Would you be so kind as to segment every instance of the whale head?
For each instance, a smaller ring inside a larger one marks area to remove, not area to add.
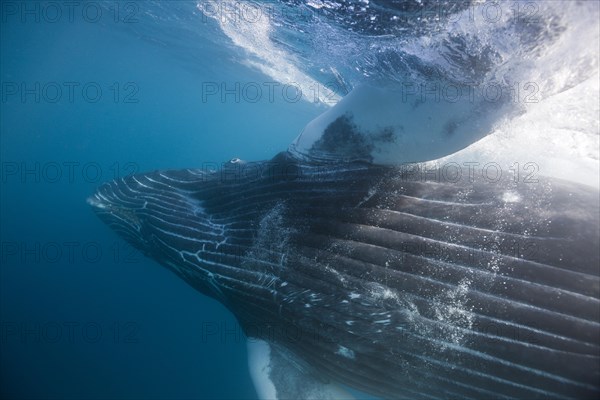
[[[531,398],[563,397],[598,398],[599,306],[597,190],[566,182],[541,178],[538,183],[516,182],[510,177],[494,182],[477,173],[449,181],[439,170],[417,171],[358,162],[332,163],[301,162],[285,152],[270,161],[251,164],[235,162],[218,171],[187,169],[137,174],[105,183],[87,200],[98,216],[124,239],[204,294],[219,301],[232,312],[248,337],[265,341],[309,376],[321,376],[385,398],[443,397],[452,391],[463,397],[492,392],[502,397]]]
[[[226,263],[221,258],[225,253],[220,247],[227,246],[222,225],[211,221],[211,216],[205,212],[195,190],[211,184],[204,184],[207,174],[198,170],[183,170],[169,176],[160,172],[132,175],[102,184],[86,201],[102,221],[135,248],[172,270],[187,281],[192,281],[197,289],[206,294],[214,297],[219,295],[213,283],[208,283],[215,275],[214,265]]]

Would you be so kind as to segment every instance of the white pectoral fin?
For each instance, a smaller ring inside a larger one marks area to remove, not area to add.
[[[350,393],[335,383],[326,383],[321,381],[310,371],[297,361],[293,355],[283,348],[272,345],[265,341],[249,338],[247,342],[249,371],[260,400],[282,400],[293,399],[316,400],[347,400],[356,399]]]
[[[333,161],[366,161],[374,163],[391,165],[412,162],[431,161],[458,151],[470,145],[490,133],[498,120],[514,108],[514,104],[506,101],[489,102],[476,96],[467,95],[469,87],[463,88],[467,93],[452,97],[442,96],[445,87],[440,83],[437,87],[443,88],[430,93],[417,91],[418,85],[389,85],[385,87],[376,87],[365,85],[357,87],[333,107],[310,122],[290,146],[290,152],[300,158]]]

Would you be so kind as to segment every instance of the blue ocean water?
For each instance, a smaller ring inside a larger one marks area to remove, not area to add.
[[[470,156],[493,153],[499,156],[526,154],[521,143],[538,144],[535,157],[545,153],[552,157],[537,159],[548,175],[561,176],[576,167],[576,180],[597,185],[597,93],[597,29],[583,19],[569,20],[572,15],[598,16],[585,10],[570,10],[554,29],[548,22],[551,11],[518,7],[535,2],[514,2],[525,16],[542,22],[519,25],[503,37],[488,14],[485,27],[469,20],[445,36],[437,29],[417,24],[398,31],[378,31],[373,23],[381,14],[356,16],[353,10],[311,25],[302,11],[274,20],[265,43],[265,27],[251,16],[244,19],[251,24],[230,24],[212,4],[193,2],[53,2],[7,1],[2,3],[0,55],[0,142],[1,172],[0,223],[1,247],[0,288],[0,398],[108,398],[205,399],[257,398],[247,368],[245,339],[231,314],[220,304],[197,293],[170,272],[129,247],[93,215],[85,200],[101,182],[138,171],[195,167],[211,168],[234,157],[251,160],[267,159],[287,147],[309,121],[327,109],[327,100],[335,101],[362,81],[413,79],[422,83],[432,76],[449,82],[484,81],[506,73],[525,76],[533,70],[547,108],[528,109],[512,122],[510,136],[501,125],[499,139],[471,149]],[[571,110],[561,117],[566,139],[543,127],[532,136],[530,124],[543,124],[564,101],[559,95],[576,88],[592,95],[568,99]],[[581,27],[572,33],[580,42],[582,32],[593,37],[586,51],[556,38],[570,27]],[[305,2],[281,1],[287,8],[310,2],[310,10],[336,10],[334,2],[320,1]],[[287,76],[303,91],[303,98],[280,90]],[[320,103],[314,101],[316,87],[321,89]],[[557,61],[573,56],[572,64]],[[277,87],[271,99],[267,88]],[[591,109],[591,115],[572,112]],[[463,30],[477,28],[474,35]],[[538,51],[548,56],[531,56]]]
[[[2,172],[1,221],[2,261],[0,273],[1,333],[1,398],[163,398],[255,398],[248,373],[245,341],[232,316],[218,303],[198,294],[170,272],[132,250],[96,218],[85,201],[99,183],[135,171],[208,165],[234,158],[265,159],[287,146],[305,123],[319,111],[315,104],[262,100],[256,103],[202,99],[202,84],[210,81],[235,87],[235,82],[265,82],[260,73],[228,61],[231,55],[207,36],[219,34],[213,25],[195,15],[196,29],[192,37],[177,37],[178,26],[152,22],[141,4],[134,23],[116,22],[106,14],[96,22],[88,22],[78,14],[69,22],[63,2],[64,19],[50,23],[32,13],[23,19],[3,9],[1,33],[0,65],[3,88],[0,120]],[[21,83],[38,94],[10,95],[13,83],[20,88]],[[226,326],[226,336],[202,335],[214,326]],[[171,27],[175,30],[168,46],[152,39],[162,37]],[[16,8],[29,7],[36,12],[34,2],[12,2]],[[83,85],[88,85],[90,95],[82,94]],[[72,83],[74,95],[70,100],[68,86]],[[102,88],[98,99],[92,90]]]

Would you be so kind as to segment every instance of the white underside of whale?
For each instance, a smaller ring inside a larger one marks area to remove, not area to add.
[[[293,398],[307,400],[351,400],[356,399],[353,395],[336,383],[327,383],[320,381],[316,375],[309,369],[304,370],[301,363],[298,363],[294,356],[284,349],[278,348],[262,340],[249,338],[247,342],[249,371],[259,399],[264,400],[278,400],[291,399],[290,394],[293,393]]]

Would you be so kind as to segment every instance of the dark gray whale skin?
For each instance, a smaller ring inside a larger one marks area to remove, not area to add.
[[[321,379],[339,382],[385,398],[477,398],[600,398],[600,302],[599,209],[598,190],[565,181],[505,176],[498,180],[463,168],[459,178],[453,169],[424,170],[419,166],[383,167],[360,163],[316,164],[297,160],[282,152],[271,161],[247,164],[233,160],[220,171],[176,170],[134,175],[103,184],[88,201],[100,218],[133,245],[206,295],[216,298],[231,310],[249,336],[261,338],[297,357],[299,368],[309,368]]]

